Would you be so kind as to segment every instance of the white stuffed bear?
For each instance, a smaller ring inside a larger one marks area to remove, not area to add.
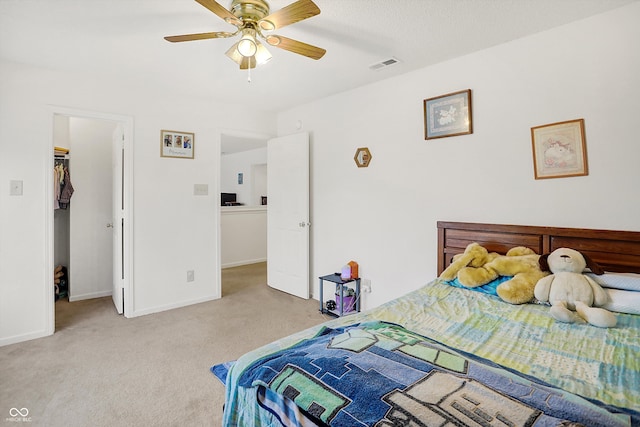
[[[604,289],[588,276],[581,274],[587,265],[595,274],[602,274],[603,270],[595,263],[575,250],[567,248],[559,248],[549,254],[541,256],[539,262],[543,270],[550,270],[553,274],[540,279],[535,286],[534,295],[541,302],[549,302],[551,306],[550,313],[558,321],[570,323],[585,321],[595,326],[602,327],[612,327],[616,325],[617,320],[614,314],[607,310],[599,307],[607,303],[608,296]]]

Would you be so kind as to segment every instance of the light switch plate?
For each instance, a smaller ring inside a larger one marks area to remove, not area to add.
[[[11,180],[10,183],[10,195],[15,195],[19,196],[23,195],[23,181],[21,180]]]
[[[208,195],[208,184],[194,184],[194,195]]]

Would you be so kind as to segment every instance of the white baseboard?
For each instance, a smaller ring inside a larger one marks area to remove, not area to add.
[[[239,261],[223,264],[222,263],[221,268],[227,268],[253,264],[267,261],[267,258],[259,258],[261,259],[245,260]]]
[[[31,340],[51,335],[51,333],[47,333],[47,331],[35,331],[37,332],[32,332],[20,335],[17,335],[0,339],[0,347],[17,343]]]
[[[191,300],[188,300],[175,303],[138,310],[134,309],[132,315],[129,317],[136,317],[160,312],[183,307],[191,305],[215,300],[220,298],[214,295],[212,296],[207,296]]]
[[[112,290],[108,290],[110,291],[104,291],[84,294],[78,295],[69,296],[69,301],[71,302],[83,300],[103,297],[108,296],[112,296]]]

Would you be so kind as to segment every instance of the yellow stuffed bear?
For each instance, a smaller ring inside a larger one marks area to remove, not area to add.
[[[468,245],[464,252],[464,253],[454,255],[451,264],[441,273],[440,278],[446,281],[450,281],[456,278],[461,269],[469,266],[472,267],[481,267],[500,255],[494,252],[490,253],[483,247],[475,242]]]
[[[512,304],[520,304],[527,303],[533,300],[535,286],[539,279],[549,275],[549,271],[542,271],[538,262],[540,257],[531,249],[521,246],[515,247],[509,250],[506,255],[500,255],[494,252],[489,252],[479,244],[474,242],[468,245],[464,253],[455,256],[451,265],[440,274],[441,279],[449,281],[457,277],[459,282],[466,287],[472,288],[484,285],[496,279],[500,276],[514,276],[509,280],[501,283],[496,290],[501,299]]]

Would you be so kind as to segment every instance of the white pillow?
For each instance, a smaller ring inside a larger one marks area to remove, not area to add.
[[[609,302],[601,307],[611,311],[613,311],[621,313],[636,314],[640,315],[640,292],[605,288],[605,290],[609,296]]]
[[[636,273],[610,273],[606,272],[602,275],[596,275],[592,273],[584,273],[604,288],[610,288],[634,291],[640,291],[640,274]]]

